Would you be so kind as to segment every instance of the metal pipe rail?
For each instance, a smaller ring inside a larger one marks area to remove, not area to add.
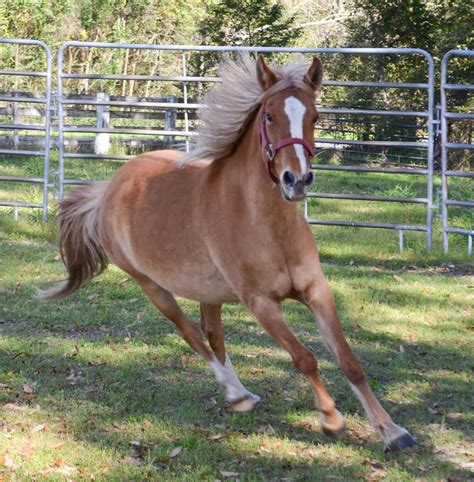
[[[467,249],[468,255],[472,255],[472,243],[474,235],[474,230],[454,227],[449,225],[449,212],[448,207],[453,206],[467,208],[474,208],[474,202],[463,200],[449,199],[448,181],[450,177],[455,177],[474,178],[474,172],[449,169],[448,164],[449,149],[474,149],[474,144],[469,143],[449,142],[449,127],[448,122],[450,119],[465,120],[470,120],[474,119],[474,113],[464,113],[450,112],[447,103],[447,92],[451,90],[454,91],[470,91],[474,90],[474,84],[464,84],[448,83],[448,68],[449,60],[453,57],[470,57],[474,63],[474,50],[451,50],[444,55],[441,64],[441,134],[442,138],[441,161],[442,201],[443,248],[445,252],[448,252],[449,246],[449,234],[455,234],[467,236]]]
[[[427,139],[419,141],[352,140],[321,138],[314,139],[319,144],[330,144],[341,147],[346,146],[388,147],[390,148],[415,149],[426,153],[427,164],[425,168],[410,169],[398,168],[393,169],[364,166],[331,166],[314,164],[313,169],[367,173],[374,172],[398,174],[414,174],[427,176],[426,198],[388,198],[380,197],[379,201],[398,202],[410,202],[406,199],[413,199],[426,206],[426,225],[416,231],[426,231],[426,245],[430,251],[432,244],[433,194],[434,86],[434,61],[426,51],[419,49],[333,48],[239,47],[231,46],[215,47],[207,46],[126,44],[83,42],[73,42],[63,43],[58,54],[58,113],[59,135],[59,194],[61,199],[64,193],[64,185],[78,181],[65,178],[64,161],[71,158],[128,160],[129,156],[121,155],[65,153],[64,134],[78,132],[102,134],[160,135],[188,139],[194,135],[189,122],[188,112],[200,108],[202,104],[189,102],[187,85],[199,82],[220,82],[218,77],[188,75],[188,70],[186,54],[190,52],[221,52],[328,54],[357,55],[421,55],[427,63],[426,80],[419,82],[376,82],[369,80],[357,81],[347,80],[343,81],[331,80],[324,81],[324,85],[334,87],[377,88],[423,90],[427,93],[427,102],[426,109],[421,111],[405,111],[386,109],[366,109],[325,107],[318,109],[325,114],[337,114],[349,116],[374,116],[404,118],[408,117],[422,119],[426,127]],[[175,75],[142,75],[64,72],[63,68],[65,51],[72,48],[85,49],[125,49],[174,52],[181,55],[181,71]],[[184,112],[184,126],[183,131],[175,129],[139,129],[72,126],[66,126],[64,120],[64,106],[69,104],[114,107],[155,108],[176,109]],[[113,101],[101,99],[86,100],[74,98],[68,98],[64,95],[65,83],[80,79],[99,80],[181,82],[183,102],[166,103],[142,101]],[[399,225],[386,224],[383,229],[400,229]],[[365,227],[381,227],[378,223],[363,223]],[[344,195],[334,195],[334,199],[345,199]],[[189,141],[185,146],[189,150]],[[305,208],[306,215],[308,207],[306,203]],[[358,225],[349,221],[349,225]],[[308,219],[310,223],[316,220]]]
[[[405,203],[422,204],[428,204],[428,198],[423,198],[393,197],[385,196],[365,195],[359,194],[333,193],[309,192],[307,198],[331,199],[354,200],[364,201]]]
[[[34,46],[43,50],[46,58],[45,67],[44,71],[35,71],[11,69],[5,70],[0,70],[0,76],[40,77],[45,79],[45,95],[40,97],[4,96],[0,96],[0,101],[16,103],[36,103],[43,104],[45,110],[43,126],[33,125],[18,124],[14,122],[10,124],[0,124],[0,130],[12,130],[16,131],[21,130],[44,132],[44,150],[1,149],[0,154],[15,155],[23,155],[43,157],[43,177],[40,179],[33,177],[9,176],[1,176],[0,181],[21,182],[43,185],[42,199],[42,203],[27,203],[16,201],[4,201],[0,200],[0,206],[10,207],[14,207],[14,218],[18,219],[19,208],[37,208],[42,209],[42,216],[45,221],[48,217],[48,197],[51,184],[49,183],[50,149],[51,109],[52,83],[52,53],[50,48],[44,42],[36,40],[14,39],[0,39],[0,47],[6,44],[22,46]]]

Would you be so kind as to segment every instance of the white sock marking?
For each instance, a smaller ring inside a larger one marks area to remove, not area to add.
[[[226,391],[226,397],[228,401],[233,401],[244,398],[250,395],[255,398],[259,398],[246,389],[240,381],[235,371],[228,355],[226,353],[226,360],[224,365],[214,356],[210,364],[215,374],[217,381],[225,387]]]
[[[290,122],[290,131],[291,137],[303,138],[303,120],[306,108],[302,102],[293,96],[291,96],[285,99],[285,106],[284,110],[288,117]],[[295,144],[293,146],[300,162],[301,175],[305,175],[307,172],[307,164],[303,145]]]
[[[381,434],[384,440],[387,445],[392,441],[402,436],[407,433],[407,430],[399,426],[393,422],[388,414],[382,409],[384,413],[388,419],[388,422],[382,431],[378,425],[375,418],[373,412],[364,396],[357,387],[350,383],[350,387],[359,399],[371,423]]]

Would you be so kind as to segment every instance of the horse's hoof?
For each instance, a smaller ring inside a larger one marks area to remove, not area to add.
[[[338,410],[334,410],[334,411],[329,420],[325,415],[321,413],[319,415],[323,433],[328,436],[332,438],[337,438],[343,435],[346,431],[346,427],[344,419],[342,415]]]
[[[330,437],[334,439],[341,437],[345,433],[346,429],[346,426],[344,422],[343,425],[339,428],[335,430],[332,430],[322,425],[322,430],[325,435]]]
[[[231,408],[235,411],[242,412],[246,412],[252,410],[260,401],[260,397],[256,396],[251,393],[237,400],[230,402]]]
[[[406,432],[395,439],[389,443],[386,447],[384,451],[387,452],[393,452],[401,450],[412,446],[417,445],[417,440],[407,432]]]

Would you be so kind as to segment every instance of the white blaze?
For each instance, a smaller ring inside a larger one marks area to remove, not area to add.
[[[291,137],[299,138],[303,138],[303,120],[306,108],[302,102],[295,97],[291,96],[285,100],[285,112],[288,117],[290,125],[290,131]],[[301,175],[307,174],[307,167],[305,154],[303,145],[295,144],[293,146],[300,163],[301,171]]]

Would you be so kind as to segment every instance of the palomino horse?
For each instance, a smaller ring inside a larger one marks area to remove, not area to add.
[[[301,343],[284,323],[280,304],[289,297],[305,304],[312,312],[326,345],[335,357],[373,425],[381,434],[388,450],[397,450],[416,444],[415,439],[403,428],[395,424],[377,400],[344,336],[331,290],[323,274],[313,235],[297,206],[314,180],[309,161],[314,152],[314,125],[317,118],[314,97],[322,82],[323,68],[320,60],[314,59],[308,70],[300,64],[292,64],[280,69],[268,67],[260,55],[255,66],[249,59],[225,63],[222,69],[223,84],[208,93],[201,116],[203,122],[195,149],[187,157],[177,151],[158,151],[140,155],[122,167],[110,182],[93,184],[73,190],[61,205],[59,216],[61,253],[69,276],[64,284],[43,294],[44,298],[55,299],[70,294],[104,270],[109,260],[133,277],[160,311],[173,322],[186,342],[209,362],[219,383],[225,388],[226,398],[236,411],[250,410],[260,399],[245,388],[239,379],[225,350],[220,306],[226,302],[242,301],[266,330],[289,353],[296,368],[310,380],[324,432],[339,436],[345,429],[343,418],[319,377],[317,362],[312,352]],[[200,330],[180,309],[173,295],[200,301],[201,327],[207,338],[211,349],[205,344]]]

